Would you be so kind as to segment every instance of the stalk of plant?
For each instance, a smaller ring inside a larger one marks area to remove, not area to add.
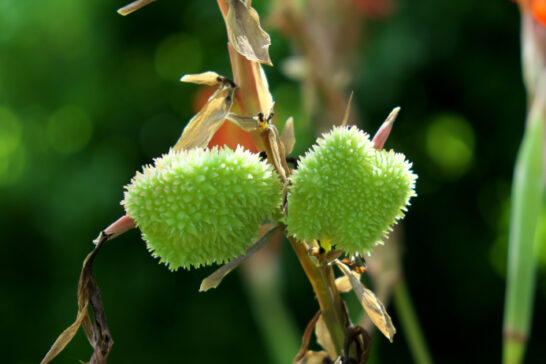
[[[333,279],[325,279],[325,276],[332,276],[331,267],[323,268],[323,273],[312,263],[306,249],[302,245],[297,243],[294,239],[289,239],[315,291],[321,310],[322,314],[332,336],[337,352],[341,353],[343,345],[346,317],[341,305],[341,299],[336,290],[332,289]],[[228,46],[233,70],[234,80],[240,88],[239,94],[241,102],[242,113],[258,113],[269,114],[273,103],[272,97],[269,91],[267,79],[260,63],[247,58],[235,50],[231,41]],[[281,163],[285,160],[285,156],[274,156],[274,148],[265,134],[259,135],[254,134],[253,138],[258,148],[263,145],[269,161],[281,160]],[[228,34],[233,34],[229,19],[230,12],[229,1],[218,0],[218,4],[226,22]],[[281,175],[291,173],[286,164],[282,165],[276,162]],[[276,129],[272,128],[269,133],[274,135]],[[241,6],[239,2],[230,2],[235,3]]]
[[[388,1],[374,2],[375,6],[382,5],[374,9],[379,13],[370,12],[371,9],[359,7],[357,2],[337,2],[333,3],[329,0],[299,3],[289,0],[275,0],[272,7],[271,22],[290,41],[295,54],[283,62],[283,71],[287,76],[300,82],[304,123],[309,119],[315,128],[321,130],[330,128],[333,120],[338,120],[347,104],[352,98],[349,94],[349,82],[360,69],[362,65],[362,50],[365,39],[361,34],[366,32],[367,19],[380,16],[388,18],[392,11],[392,3]],[[395,234],[403,226],[399,223],[384,246],[368,262],[372,268],[368,272],[379,298],[387,305],[391,299],[402,325],[408,325],[404,329],[414,361],[425,364],[432,362],[431,357],[405,282],[403,265],[398,246],[403,246],[403,234]],[[364,313],[357,322],[371,333],[375,326]],[[352,107],[350,113],[345,118],[350,124],[352,120],[359,120],[363,124],[356,107]]]
[[[514,169],[511,204],[507,276],[504,321],[503,363],[508,364],[517,364],[523,362],[531,327],[538,254],[545,237],[540,234],[544,201],[545,176],[543,154],[545,149],[544,134],[546,119],[546,37],[546,1],[519,1],[522,18],[522,53],[523,73],[528,99],[528,110],[526,126]]]
[[[366,362],[370,355],[370,337],[364,329],[350,322],[340,291],[353,290],[373,323],[391,342],[396,330],[383,304],[359,280],[365,268],[359,266],[360,256],[371,253],[375,245],[387,236],[396,222],[403,217],[414,191],[416,177],[404,155],[382,149],[399,109],[394,110],[373,139],[357,128],[345,126],[347,119],[317,140],[316,144],[298,161],[296,170],[290,167],[286,157],[291,151],[295,141],[292,122],[287,123],[281,135],[272,123],[274,104],[262,64],[272,65],[268,50],[271,38],[261,27],[259,17],[249,1],[217,0],[226,24],[234,80],[210,71],[182,77],[181,81],[206,85],[216,89],[202,109],[190,120],[173,148],[137,173],[127,186],[122,204],[127,214],[100,234],[90,259],[86,260],[80,281],[78,316],[75,323],[62,333],[42,362],[47,364],[63,349],[82,324],[94,351],[92,361],[105,364],[112,342],[106,324],[98,290],[92,278],[91,263],[104,242],[135,226],[139,228],[151,254],[173,270],[217,263],[224,265],[202,282],[200,291],[216,288],[227,274],[262,248],[279,232],[285,233],[312,286],[319,305],[319,311],[311,321],[303,337],[301,348],[293,363],[324,362]],[[242,149],[205,149],[225,119],[250,133],[258,150],[264,153],[265,158]],[[313,330],[324,351],[314,352],[307,349]],[[89,319],[88,306],[94,310],[94,323]],[[336,281],[334,266],[343,274]]]

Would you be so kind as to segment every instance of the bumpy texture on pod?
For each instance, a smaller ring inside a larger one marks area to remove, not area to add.
[[[405,160],[405,155],[391,151],[375,150],[367,134],[354,127],[336,127],[331,131],[323,135],[318,142],[299,162],[298,169],[291,177],[291,185],[288,197],[288,216],[287,223],[289,233],[301,240],[311,240],[316,239],[328,241],[349,253],[360,253],[369,252],[380,239],[388,234],[397,220],[403,217],[410,198],[415,195],[414,187],[417,176],[411,171],[411,163]]]
[[[244,253],[246,248],[257,234],[263,220],[276,212],[282,200],[282,188],[279,178],[269,165],[259,160],[259,156],[239,148],[235,150],[215,148],[207,151],[196,149],[176,152],[172,150],[160,158],[155,159],[154,166],[144,166],[142,172],[138,172],[126,188],[125,197],[122,202],[127,214],[135,220],[150,251],[171,269],[197,267],[214,263],[222,263]]]

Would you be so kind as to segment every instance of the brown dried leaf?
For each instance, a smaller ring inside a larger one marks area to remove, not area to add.
[[[272,156],[272,162],[275,168],[279,174],[283,183],[287,182],[286,170],[288,170],[288,166],[286,164],[286,156],[282,142],[280,139],[277,128],[273,125],[270,125],[267,130],[268,130],[268,138]]]
[[[41,362],[41,364],[46,364],[52,361],[66,346],[73,338],[82,324],[89,341],[94,350],[90,363],[97,364],[106,364],[106,359],[113,344],[113,341],[108,328],[105,317],[100,292],[94,278],[92,267],[95,258],[102,246],[111,236],[102,232],[96,240],[96,245],[93,251],[87,255],[83,264],[78,285],[78,310],[77,317],[74,323],[61,333]],[[93,310],[94,322],[91,321],[88,309],[90,305]]]
[[[235,88],[233,84],[225,82],[221,84],[204,106],[189,122],[183,131],[181,136],[173,148],[175,150],[185,150],[193,148],[205,148],[216,131],[220,128],[233,104]]]
[[[314,316],[308,324],[306,328],[302,337],[302,344],[298,353],[293,360],[293,364],[301,363],[302,358],[304,358],[309,352],[308,350],[311,338],[315,328],[316,323],[319,318],[321,314],[320,309]]]
[[[352,286],[348,276],[345,275],[341,277],[338,277],[335,281],[336,286],[339,292],[344,293],[348,292],[352,290]],[[360,274],[356,272],[352,271],[351,272],[355,277],[357,279],[360,281]]]
[[[226,21],[229,41],[235,50],[240,54],[249,60],[264,63],[272,66],[271,60],[268,51],[271,41],[269,36],[262,28],[260,24],[259,16],[253,8],[248,6],[242,0],[229,0],[229,9],[226,17]]]
[[[221,282],[225,276],[257,252],[267,245],[273,236],[280,230],[279,226],[272,227],[264,234],[252,245],[247,250],[245,254],[234,259],[222,266],[202,281],[199,291],[204,292],[217,287]]]
[[[93,273],[91,272],[89,284],[90,298],[90,302],[93,313],[94,320],[92,330],[93,335],[91,337],[86,329],[86,334],[91,345],[95,349],[89,363],[106,364],[106,360],[111,350],[113,344],[113,340],[108,327],[106,319],[100,291],[96,283]]]
[[[315,334],[319,345],[328,352],[330,358],[336,358],[336,351],[335,346],[332,340],[326,324],[321,315],[316,324],[315,329]]]
[[[125,16],[132,13],[149,4],[157,0],[137,0],[117,10],[117,12],[121,15]]]
[[[294,364],[321,364],[330,363],[332,362],[330,358],[328,353],[324,351],[317,352],[311,351],[307,351],[298,361],[294,361]]]
[[[284,145],[286,155],[289,155],[293,150],[296,141],[295,139],[294,124],[293,117],[289,117],[286,122],[283,128],[283,130],[280,138]]]
[[[246,131],[253,131],[257,130],[261,128],[258,117],[254,117],[242,116],[231,112],[227,114],[226,119],[233,123],[242,129]]]
[[[383,334],[392,342],[396,330],[389,315],[388,314],[384,306],[371,290],[367,289],[351,272],[349,267],[337,260],[336,263],[342,272],[347,276],[354,291],[370,319]]]
[[[348,363],[352,362],[356,363],[365,364],[368,362],[370,354],[370,349],[372,340],[368,332],[363,328],[359,326],[355,327],[348,327],[346,333],[343,354],[342,358],[341,363]],[[356,356],[353,358],[350,357],[352,353],[351,346],[355,349]]]
[[[222,76],[212,71],[207,71],[197,74],[187,74],[181,77],[180,81],[183,82],[198,84],[212,86],[218,86],[225,82],[225,77]]]
[[[81,326],[84,319],[88,314],[88,305],[87,303],[82,307],[78,311],[77,317],[73,324],[63,331],[55,341],[46,355],[42,360],[40,364],[46,364],[52,361],[67,345],[73,338]]]
[[[254,82],[253,82],[258,98],[258,102],[262,111],[271,113],[274,106],[274,102],[269,87],[266,75],[261,64],[257,63],[252,63],[253,69]]]

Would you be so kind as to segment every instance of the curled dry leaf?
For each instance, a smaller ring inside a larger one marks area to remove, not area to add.
[[[90,297],[89,301],[93,312],[94,320],[92,323],[88,316],[83,322],[84,330],[89,342],[94,349],[91,359],[89,361],[90,364],[106,364],[106,360],[113,344],[113,340],[107,324],[102,300],[99,289],[91,272],[91,278],[89,282]]]
[[[242,129],[246,131],[254,131],[260,129],[261,127],[258,116],[253,116],[255,117],[242,116],[231,112],[227,114],[226,119],[235,124]]]
[[[240,0],[229,0],[229,9],[226,17],[226,21],[229,41],[235,50],[240,54],[249,60],[272,65],[268,50],[271,43],[270,37],[262,28],[260,24],[259,16],[255,10],[244,2]]]
[[[121,15],[125,16],[130,14],[153,2],[157,1],[155,0],[137,0],[117,10],[117,12]]]
[[[181,77],[180,81],[183,82],[212,86],[218,86],[225,82],[226,78],[212,71],[208,71],[197,74],[187,74]]]
[[[266,75],[261,64],[253,62],[252,65],[253,69],[252,74],[254,78],[254,83],[261,111],[265,112],[267,111],[272,112],[274,105],[273,97],[272,97]]]
[[[295,139],[294,124],[293,117],[289,117],[286,122],[283,128],[283,130],[280,138],[284,145],[286,155],[289,155],[293,150],[295,143]]]
[[[87,317],[88,302],[85,302],[83,306],[78,308],[78,313],[76,319],[73,324],[72,324],[60,334],[44,358],[42,359],[41,364],[46,364],[52,361],[68,344],[73,338],[79,329],[82,324],[83,320]]]
[[[321,314],[319,310],[311,320],[308,324],[306,328],[302,337],[302,344],[298,353],[293,360],[293,364],[301,363],[303,358],[309,353],[308,349],[312,335],[315,329],[315,325]]]
[[[247,250],[245,254],[234,259],[222,266],[202,281],[199,291],[204,292],[216,287],[220,284],[224,277],[249,258],[264,247],[281,228],[277,226],[272,227],[251,246]]]
[[[316,323],[315,328],[315,334],[319,345],[328,352],[330,358],[336,358],[336,351],[335,346],[332,340],[326,324],[321,315]]]
[[[350,358],[351,352],[351,346],[355,345],[356,362],[363,364],[367,363],[369,359],[372,339],[368,333],[364,328],[358,326],[356,327],[348,327],[346,333],[344,346],[343,357],[342,363],[349,363],[354,361]]]
[[[185,150],[195,148],[205,148],[216,131],[220,128],[224,121],[233,104],[235,88],[235,84],[228,82],[224,82],[218,88],[203,107],[189,122],[183,131],[181,136],[173,148],[175,150]]]
[[[382,333],[392,342],[396,330],[389,315],[384,306],[371,290],[367,289],[351,272],[348,266],[336,260],[336,263],[345,276],[347,276],[354,291],[361,304],[371,320]]]
[[[336,286],[339,292],[344,293],[348,292],[352,290],[352,286],[348,276],[344,275],[341,277],[336,278],[335,283]],[[356,279],[360,281],[360,274],[356,272],[351,271],[351,274],[354,275]]]
[[[78,285],[78,311],[76,319],[70,326],[61,333],[41,362],[41,364],[46,364],[52,361],[68,344],[73,338],[82,325],[89,342],[94,349],[93,354],[89,362],[96,364],[106,364],[106,359],[110,351],[113,344],[112,336],[109,331],[104,312],[101,296],[92,271],[92,266],[95,258],[102,246],[111,236],[102,232],[96,240],[96,245],[93,251],[87,255],[83,264]],[[92,307],[94,320],[91,321],[88,310],[90,306]]]
[[[269,125],[267,129],[269,145],[271,149],[272,163],[279,174],[283,183],[286,183],[287,179],[286,171],[290,171],[286,163],[286,156],[283,145],[278,132],[277,128],[273,125]]]

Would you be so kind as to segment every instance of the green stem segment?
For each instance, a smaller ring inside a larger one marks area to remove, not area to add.
[[[420,364],[431,364],[432,362],[431,356],[428,349],[413,306],[406,282],[402,279],[393,287],[393,301],[403,329],[404,334],[415,363]]]
[[[332,267],[318,268],[310,257],[304,244],[290,238],[290,241],[313,288],[320,306],[321,312],[338,356],[343,353],[347,319],[345,308],[335,284],[333,271]],[[234,79],[239,86],[238,103],[245,115],[253,115],[256,110],[265,113],[269,112],[269,105],[265,105],[264,100],[268,98],[259,96],[269,90],[259,90],[259,85],[267,85],[266,80],[261,71],[261,65],[246,59],[229,47]],[[265,150],[269,161],[274,161],[275,153],[268,137],[271,130],[266,133],[250,133],[259,150]],[[216,0],[225,21],[229,9],[228,0]],[[290,169],[283,165],[285,174],[290,175]]]
[[[518,155],[516,163],[512,190],[507,280],[504,319],[504,332],[503,363],[508,364],[518,364],[523,362],[532,316],[535,286],[537,259],[536,244],[536,233],[542,206],[543,184],[543,131],[545,119],[545,111],[541,101],[537,101],[529,114],[529,120]]]
[[[320,268],[311,260],[306,247],[303,243],[297,241],[293,238],[288,238],[312,286],[319,304],[322,316],[330,334],[335,349],[338,356],[343,353],[347,321],[346,312],[339,293],[335,285],[333,269],[329,266]]]

